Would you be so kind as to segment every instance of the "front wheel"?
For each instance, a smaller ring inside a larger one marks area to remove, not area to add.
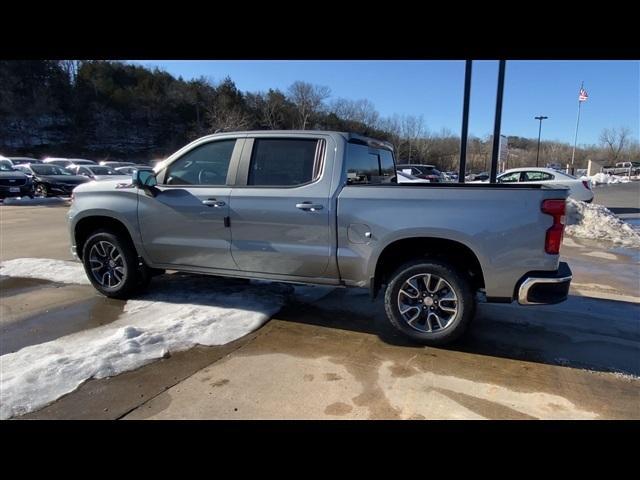
[[[147,285],[149,278],[141,274],[135,249],[130,240],[103,229],[91,235],[84,244],[82,256],[85,271],[92,285],[101,293],[108,297],[126,299],[138,289]]]
[[[410,338],[423,344],[435,346],[453,342],[465,332],[475,313],[474,293],[470,281],[445,261],[424,259],[409,262],[399,267],[391,277],[385,293],[385,310],[392,325]]]
[[[45,198],[49,196],[49,192],[47,186],[43,184],[38,184],[35,186],[35,190],[34,192],[36,197],[43,197]]]

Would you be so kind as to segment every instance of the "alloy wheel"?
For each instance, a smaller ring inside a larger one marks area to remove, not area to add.
[[[422,273],[411,277],[404,282],[398,293],[397,303],[401,316],[408,325],[419,332],[426,333],[439,332],[449,327],[455,318],[458,311],[458,298],[450,284],[443,278],[434,274]]]
[[[124,280],[127,273],[123,255],[119,248],[108,241],[100,240],[91,247],[89,254],[89,262],[93,278],[103,287],[112,288],[118,287]]]

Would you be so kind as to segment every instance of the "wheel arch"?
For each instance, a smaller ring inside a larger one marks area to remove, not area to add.
[[[475,290],[485,287],[483,267],[479,257],[476,252],[464,243],[453,239],[430,236],[420,236],[396,239],[385,246],[377,257],[370,281],[370,291],[372,298],[376,297],[381,287],[388,282],[389,278],[398,267],[410,260],[422,257],[436,258],[445,260],[458,270],[469,277]]]
[[[98,214],[85,216],[77,221],[74,226],[73,233],[76,250],[79,259],[82,260],[83,251],[84,245],[93,232],[100,230],[108,230],[114,233],[119,234],[131,242],[134,249],[139,254],[134,238],[130,230],[123,220],[108,215]]]

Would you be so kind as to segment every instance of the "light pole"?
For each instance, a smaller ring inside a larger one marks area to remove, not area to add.
[[[539,126],[539,133],[537,149],[536,163],[536,167],[540,166],[539,165],[539,153],[540,149],[541,131],[542,120],[547,119],[549,118],[546,116],[537,116],[533,118],[540,121]]]

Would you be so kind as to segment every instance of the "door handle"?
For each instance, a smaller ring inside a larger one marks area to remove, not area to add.
[[[303,210],[308,210],[313,212],[319,210],[323,209],[323,205],[319,204],[313,204],[309,202],[302,202],[304,203],[300,203],[296,204],[296,208]]]
[[[224,201],[218,201],[215,199],[208,199],[201,202],[205,205],[206,205],[210,207],[215,207],[217,208],[222,207],[226,205]]]

